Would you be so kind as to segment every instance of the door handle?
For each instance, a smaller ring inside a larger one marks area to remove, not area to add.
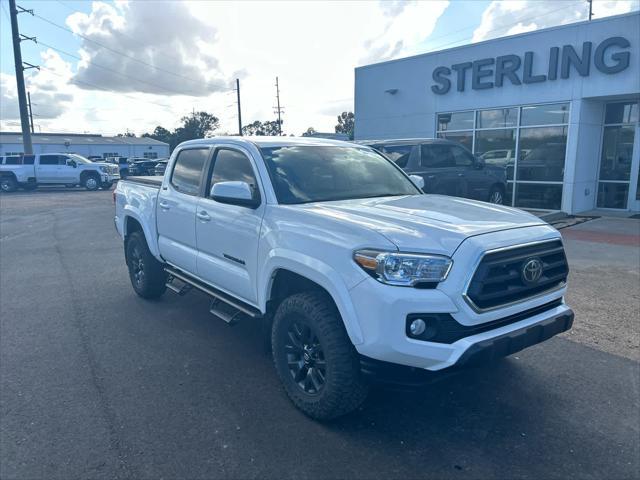
[[[428,175],[427,178],[430,179],[434,179],[435,177],[435,175]]]
[[[458,177],[463,177],[466,175],[463,173],[458,173],[458,175],[457,173]]]
[[[203,221],[210,221],[211,219],[211,218],[206,211],[198,211],[196,215],[197,215],[198,219],[202,220]]]
[[[170,206],[168,202],[162,201],[159,203],[160,208],[164,210],[169,210],[170,208]]]

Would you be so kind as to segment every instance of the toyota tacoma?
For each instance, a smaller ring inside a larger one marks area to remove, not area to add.
[[[123,241],[126,262],[134,291],[143,298],[158,298],[168,289],[182,295],[195,288],[211,297],[210,312],[230,324],[240,320],[257,322],[268,334],[274,366],[288,396],[299,409],[315,419],[329,419],[351,412],[363,402],[373,379],[413,379],[407,372],[434,375],[514,353],[571,328],[574,314],[564,301],[568,268],[560,233],[536,216],[513,208],[471,200],[422,193],[420,178],[409,177],[393,162],[369,147],[322,139],[218,137],[181,143],[173,152],[163,177],[120,180],[114,192],[116,228]]]

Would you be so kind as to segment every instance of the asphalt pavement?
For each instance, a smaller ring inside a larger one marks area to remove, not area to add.
[[[0,196],[0,479],[143,478],[458,478],[638,478],[640,470],[640,370],[638,361],[561,336],[501,361],[442,381],[421,392],[375,391],[359,412],[325,425],[308,419],[291,405],[278,381],[269,356],[262,350],[259,328],[248,320],[232,327],[208,314],[208,299],[197,292],[181,297],[168,293],[158,301],[146,301],[136,296],[131,288],[123,258],[122,246],[113,227],[111,193],[56,190]]]

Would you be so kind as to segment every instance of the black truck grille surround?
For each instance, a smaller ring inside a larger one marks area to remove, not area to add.
[[[561,240],[556,240],[526,246],[500,250],[488,253],[484,256],[479,264],[466,292],[467,297],[477,309],[482,310],[490,309],[526,299],[556,288],[566,282],[569,270],[563,246]],[[526,283],[523,277],[523,266],[532,259],[539,259],[542,263],[542,273],[538,281]]]

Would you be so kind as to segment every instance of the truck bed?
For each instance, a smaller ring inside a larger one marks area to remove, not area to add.
[[[163,176],[127,176],[123,181],[142,184],[148,186],[160,188],[163,180]]]

